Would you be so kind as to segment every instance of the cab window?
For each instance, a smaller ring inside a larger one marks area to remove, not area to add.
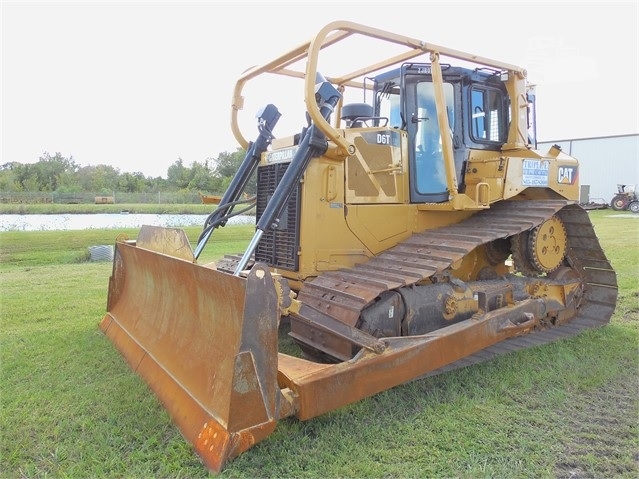
[[[482,88],[471,88],[471,135],[473,139],[478,142],[505,142],[507,133],[506,128],[506,121],[504,113],[502,92],[498,90]]]

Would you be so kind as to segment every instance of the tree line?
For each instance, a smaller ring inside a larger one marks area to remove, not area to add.
[[[208,158],[203,161],[185,165],[182,159],[178,158],[167,170],[166,178],[146,176],[140,172],[123,172],[109,165],[83,166],[77,163],[72,156],[65,157],[58,153],[52,156],[46,151],[35,163],[27,164],[11,162],[0,165],[0,192],[9,193],[35,193],[39,192],[62,193],[78,193],[89,192],[107,195],[118,193],[199,192],[211,194],[219,194],[225,191],[245,156],[245,151],[239,147],[234,153],[224,152],[219,154],[217,158]],[[254,194],[256,189],[255,178],[247,186],[247,193]]]

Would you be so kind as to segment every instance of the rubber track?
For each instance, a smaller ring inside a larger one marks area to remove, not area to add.
[[[585,329],[601,326],[609,322],[615,308],[617,295],[617,276],[602,250],[587,212],[572,202],[560,200],[544,200],[498,202],[488,210],[484,210],[459,223],[416,234],[365,263],[348,269],[324,273],[303,285],[297,297],[304,303],[354,327],[362,310],[384,291],[412,285],[442,272],[481,244],[518,234],[534,227],[556,214],[564,223],[567,234],[567,261],[584,281],[584,292],[577,316],[567,323],[527,335],[508,339],[428,374],[433,375],[485,361],[502,354],[532,347],[575,335]]]

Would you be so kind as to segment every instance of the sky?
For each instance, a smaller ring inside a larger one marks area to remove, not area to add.
[[[108,164],[124,172],[142,172],[145,176],[166,177],[168,167],[180,158],[186,166],[236,150],[238,145],[230,130],[231,100],[236,80],[248,68],[268,61],[312,38],[324,25],[335,20],[348,20],[527,68],[529,81],[537,85],[537,122],[539,142],[639,133],[638,69],[639,45],[639,1],[444,1],[268,1],[196,1],[186,2],[152,1],[110,2],[100,1],[0,1],[1,33],[1,165],[9,162],[34,163],[46,152],[72,158],[80,166]],[[254,92],[241,115],[252,123],[258,107],[273,102],[277,87]],[[304,116],[276,103],[289,125],[299,125],[282,136],[295,133],[304,126]],[[299,93],[280,86],[278,95],[302,97],[301,82]],[[253,140],[256,130],[247,130],[247,139]]]

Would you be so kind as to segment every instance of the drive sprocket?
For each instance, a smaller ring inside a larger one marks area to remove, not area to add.
[[[533,276],[554,271],[562,265],[567,249],[567,234],[564,224],[558,216],[554,215],[533,229],[521,233],[512,237],[511,243],[513,260],[516,270],[527,276]]]

